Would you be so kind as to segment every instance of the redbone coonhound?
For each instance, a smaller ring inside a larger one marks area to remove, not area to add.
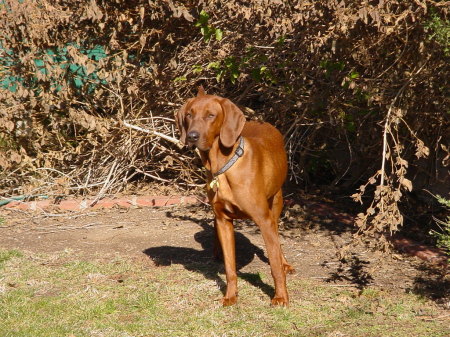
[[[221,246],[225,267],[227,287],[222,303],[226,306],[235,304],[237,300],[237,279],[233,219],[251,218],[259,227],[265,242],[275,287],[275,297],[271,300],[272,305],[288,305],[289,299],[286,284],[286,274],[294,271],[287,262],[281,250],[278,231],[278,219],[283,208],[282,185],[287,175],[287,158],[282,134],[270,124],[252,121],[247,122],[241,110],[228,99],[213,95],[207,95],[201,86],[197,96],[188,100],[174,116],[181,135],[180,140],[186,145],[198,147],[203,163],[208,172],[207,193],[215,215],[214,223],[216,234]]]

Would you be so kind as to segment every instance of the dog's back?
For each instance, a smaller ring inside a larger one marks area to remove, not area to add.
[[[256,147],[258,149],[255,154],[258,158],[259,168],[257,168],[264,176],[266,171],[271,180],[275,180],[273,185],[280,188],[286,179],[287,171],[287,157],[284,145],[284,140],[282,134],[275,127],[268,123],[255,121],[247,121],[241,134],[246,139],[251,142],[252,148]],[[277,174],[273,174],[273,172],[277,172]]]

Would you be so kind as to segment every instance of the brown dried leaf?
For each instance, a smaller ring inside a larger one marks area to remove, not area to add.
[[[398,202],[396,201],[399,201],[401,198],[402,194],[400,190],[397,190],[393,192],[394,201]]]
[[[9,120],[4,120],[3,119],[2,124],[6,129],[7,130],[11,132],[12,131],[13,131],[15,126],[13,121]]]
[[[429,148],[426,146],[425,146],[424,142],[419,139],[416,143],[416,150],[415,154],[417,158],[425,158],[429,156]]]
[[[362,198],[361,193],[356,193],[352,195],[351,194],[351,198],[356,202],[360,202],[362,205]]]
[[[19,153],[15,151],[11,151],[9,157],[10,161],[16,163],[21,163],[22,159],[22,157]]]
[[[409,191],[412,191],[413,187],[413,185],[411,181],[409,179],[405,178],[401,178],[400,181],[401,185]]]

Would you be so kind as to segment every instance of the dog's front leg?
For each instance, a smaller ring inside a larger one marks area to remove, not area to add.
[[[221,245],[225,267],[227,286],[226,292],[222,302],[224,306],[229,306],[235,304],[237,301],[237,280],[236,265],[235,242],[234,229],[232,220],[226,218],[216,213],[215,224],[217,235]]]

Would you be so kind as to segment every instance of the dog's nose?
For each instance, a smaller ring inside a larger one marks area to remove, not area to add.
[[[199,132],[195,131],[191,131],[187,134],[187,138],[189,142],[197,142],[200,136]]]

